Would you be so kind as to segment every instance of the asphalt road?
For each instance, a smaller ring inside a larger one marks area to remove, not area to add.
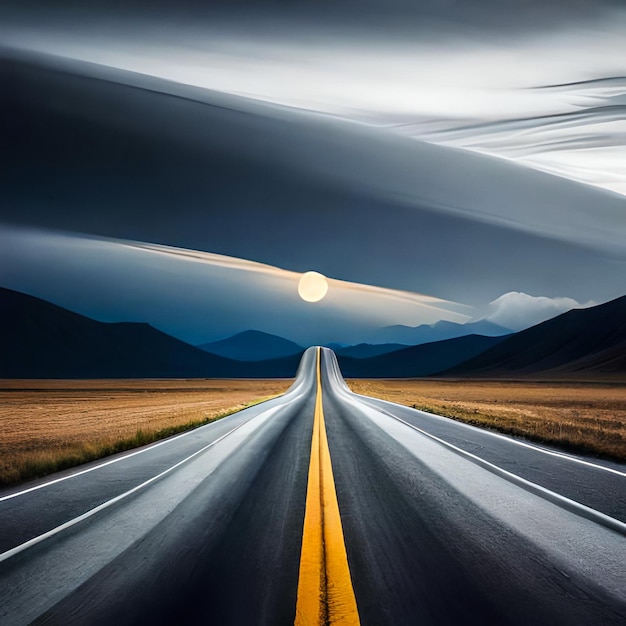
[[[316,396],[322,394],[323,421],[332,467],[321,483],[334,485],[333,496],[340,513],[339,535],[346,553],[349,577],[361,624],[626,624],[626,468],[534,446],[400,406],[351,394],[345,387],[332,352],[322,348],[318,374],[316,349],[305,352],[295,383],[286,395],[183,435],[0,494],[0,624],[293,624],[303,591],[303,527],[311,516],[310,477]],[[325,527],[319,556],[325,573],[320,584],[320,615],[332,623],[355,623],[354,616],[343,619],[332,604],[336,580],[327,552],[331,543]],[[319,623],[319,619],[298,615],[298,623]]]

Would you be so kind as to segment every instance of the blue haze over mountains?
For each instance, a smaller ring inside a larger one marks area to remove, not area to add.
[[[470,335],[478,335],[494,337],[510,334],[514,331],[485,320],[464,324],[441,322],[431,325],[423,325],[418,327],[396,326],[381,328],[373,332],[368,343],[335,347],[335,352],[339,355],[357,358],[367,358],[403,349],[407,347]],[[197,347],[207,352],[236,360],[249,361],[259,361],[287,356],[302,352],[309,345],[300,345],[285,338],[259,331],[250,330],[213,342],[202,344]]]
[[[474,334],[486,336],[500,336],[509,334],[513,331],[488,320],[479,320],[462,324],[445,321],[440,321],[431,325],[421,325],[417,327],[411,327],[403,325],[397,325],[382,328],[372,333],[371,343],[395,343],[409,345],[414,345]]]
[[[0,378],[158,378],[203,377],[231,378],[294,377],[303,349],[293,354],[261,361],[243,361],[209,353],[164,334],[146,324],[97,322],[28,295],[0,288],[0,348],[3,358],[0,364]],[[626,296],[599,306],[571,311],[515,334],[496,337],[488,337],[474,334],[404,348],[365,358],[337,354],[344,376],[357,377],[487,376],[493,378],[512,376],[582,377],[586,379],[622,379],[626,372]],[[245,350],[247,346],[256,345],[257,349],[287,351],[292,349],[284,339],[252,331],[253,337],[233,338],[229,347]]]

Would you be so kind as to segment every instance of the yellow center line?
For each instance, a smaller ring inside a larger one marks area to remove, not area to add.
[[[295,622],[296,626],[345,625],[358,625],[360,622],[348,564],[325,426],[322,399],[320,352],[317,348],[317,388],[308,483],[299,576]]]

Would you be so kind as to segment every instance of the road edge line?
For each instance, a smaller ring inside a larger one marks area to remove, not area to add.
[[[445,420],[451,420],[463,427],[471,429],[476,429],[489,436],[498,438],[519,446],[528,448],[540,453],[559,458],[575,463],[589,467],[593,469],[608,472],[626,479],[626,473],[613,468],[597,464],[568,453],[549,449],[536,442],[522,441],[509,435],[455,419],[442,415],[381,399],[361,394],[352,393],[356,396],[364,399],[400,407],[409,411]],[[377,408],[368,403],[371,408]]]
[[[214,441],[160,473],[152,477],[146,481],[82,514],[46,532],[0,554],[0,563],[1,563],[22,552],[42,542],[112,506],[120,501],[155,482],[200,454],[217,444],[246,424],[251,420],[247,420],[229,431]],[[276,406],[266,412],[272,411],[276,410]]]
[[[371,410],[376,411],[401,423],[459,455],[515,485],[583,518],[603,526],[608,529],[622,535],[626,536],[626,523],[548,489],[502,468],[456,446],[384,410],[375,408],[364,402],[357,400],[355,401]],[[358,393],[350,395],[358,397]]]
[[[133,457],[186,436],[193,434],[197,434],[199,430],[217,423],[229,417],[239,415],[247,410],[255,408],[282,396],[287,395],[289,391],[284,394],[269,399],[252,406],[244,408],[220,419],[215,420],[203,425],[151,443],[120,453],[113,458],[104,457],[92,461],[93,466],[75,471],[69,468],[70,474],[57,478],[51,478],[47,481],[44,476],[41,483],[0,497],[0,502],[6,501],[73,478],[92,472],[110,465]]]

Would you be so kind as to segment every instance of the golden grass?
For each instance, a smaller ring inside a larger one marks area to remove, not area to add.
[[[147,443],[209,422],[285,391],[291,382],[283,380],[144,380],[34,381],[0,380],[0,484],[16,483]],[[571,450],[626,461],[626,383],[493,381],[395,380],[349,380],[348,384],[355,392],[380,398],[447,416],[458,420]]]
[[[464,422],[560,447],[573,451],[626,461],[626,383],[567,382],[545,381],[425,380],[396,379],[392,380],[348,380],[349,387],[357,393],[371,396],[442,415]]]
[[[209,422],[286,391],[291,381],[279,380],[197,380],[0,380],[0,484],[11,484],[69,467],[147,443]]]

